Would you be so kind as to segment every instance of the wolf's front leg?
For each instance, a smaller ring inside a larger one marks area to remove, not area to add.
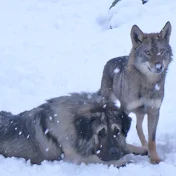
[[[156,134],[157,126],[159,118],[159,109],[154,108],[150,108],[148,112],[148,147],[150,159],[150,162],[153,164],[157,164],[161,162],[162,161],[158,155],[156,147],[156,141],[155,143],[156,138]]]
[[[128,153],[132,153],[136,155],[147,155],[148,153],[148,149],[144,146],[136,146],[131,144],[127,144],[127,151]]]
[[[136,131],[137,129],[138,136],[141,142],[142,146],[147,146],[147,142],[143,131],[142,125],[144,118],[144,113],[136,113],[137,120],[136,127]]]

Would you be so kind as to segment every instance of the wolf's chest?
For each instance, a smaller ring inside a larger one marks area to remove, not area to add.
[[[162,99],[160,98],[149,98],[141,97],[143,98],[135,99],[133,100],[128,102],[126,105],[126,109],[129,111],[135,110],[136,109],[140,107],[143,107],[144,109],[149,107],[152,108],[156,108],[156,109],[160,108],[162,101]]]

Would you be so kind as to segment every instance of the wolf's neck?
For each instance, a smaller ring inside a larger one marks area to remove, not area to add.
[[[129,65],[128,65],[126,73],[128,76],[130,78],[139,84],[148,85],[154,85],[160,83],[161,83],[161,84],[165,82],[165,78],[166,72],[165,70],[162,74],[158,75],[156,74],[146,75],[144,74],[133,65],[132,64],[129,68]]]

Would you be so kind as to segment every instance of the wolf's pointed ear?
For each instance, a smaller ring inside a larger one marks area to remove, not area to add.
[[[169,44],[169,41],[171,33],[171,23],[168,21],[163,28],[160,33],[162,38],[163,39],[167,41]]]
[[[131,38],[133,46],[138,46],[141,42],[142,44],[144,34],[143,33],[137,25],[133,25],[133,26],[131,30]]]

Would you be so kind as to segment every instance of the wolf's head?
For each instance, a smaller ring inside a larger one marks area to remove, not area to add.
[[[75,119],[75,128],[77,136],[76,147],[79,153],[82,153],[83,156],[97,155],[101,160],[106,161],[117,160],[119,159],[126,154],[127,154],[126,145],[126,140],[125,140],[131,124],[131,118],[129,117],[123,112],[119,110],[113,110],[108,107],[107,108],[103,107],[94,107],[91,111],[91,112],[83,114],[84,115],[79,114]]]
[[[168,66],[172,59],[172,52],[171,48],[169,44],[169,41],[171,33],[171,26],[170,22],[167,22],[163,28],[159,33],[154,33],[146,34],[148,33],[143,33],[137,25],[134,25],[131,30],[131,37],[133,48],[132,48],[130,65],[131,64],[132,65],[138,70],[145,75],[150,77],[155,75],[159,75],[167,70]]]

